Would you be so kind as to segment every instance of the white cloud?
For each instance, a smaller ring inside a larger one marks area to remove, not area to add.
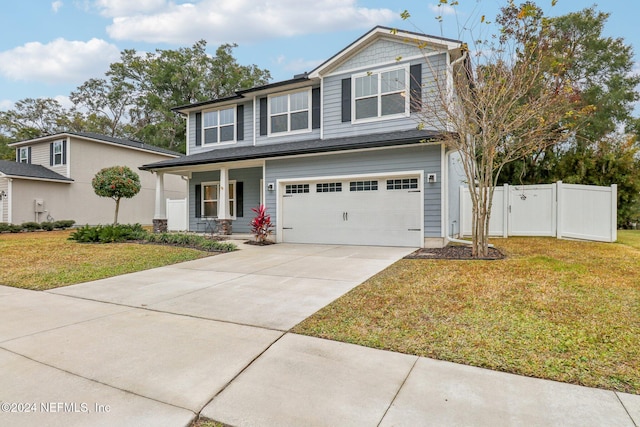
[[[13,102],[9,100],[3,99],[4,100],[0,100],[0,111],[5,111],[9,110],[13,108],[14,104]]]
[[[95,0],[93,6],[99,10],[102,15],[111,18],[149,13],[154,13],[166,8],[168,4],[167,0]]]
[[[429,4],[428,7],[433,13],[439,16],[453,15],[457,14],[455,8],[449,5],[441,4],[439,5]]]
[[[58,12],[61,7],[62,9],[63,3],[64,2],[57,0],[59,1],[56,1],[52,2],[51,7],[53,12],[56,13]]]
[[[94,38],[86,42],[80,41],[69,41],[60,38],[46,44],[38,42],[32,42],[0,53],[0,74],[13,81],[34,81],[51,84],[62,83],[81,83],[88,78],[101,76],[107,69],[109,64],[119,59],[119,49],[106,41]]]
[[[100,12],[113,18],[112,24],[106,29],[113,39],[142,41],[153,43],[189,44],[204,38],[211,44],[230,42],[246,43],[277,37],[284,37],[315,33],[333,32],[354,29],[368,29],[380,24],[387,24],[398,18],[398,13],[388,9],[359,7],[357,0],[318,0],[312,3],[298,0],[203,0],[190,3],[179,3],[162,0],[146,0],[139,2],[130,2],[130,0],[97,0],[96,5],[102,8]]]

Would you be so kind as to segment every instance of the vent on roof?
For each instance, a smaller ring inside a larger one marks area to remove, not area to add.
[[[294,75],[294,79],[305,78],[309,77],[308,76],[308,73],[306,72],[303,73]]]

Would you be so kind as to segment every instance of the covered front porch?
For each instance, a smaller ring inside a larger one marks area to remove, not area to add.
[[[167,219],[166,198],[164,192],[164,175],[171,174],[182,176],[188,187],[186,208],[187,222],[187,230],[191,232],[246,235],[251,232],[250,221],[255,215],[251,209],[264,203],[264,160],[228,163],[196,165],[180,168],[155,169],[156,181],[155,213],[153,220],[155,232],[167,231]]]

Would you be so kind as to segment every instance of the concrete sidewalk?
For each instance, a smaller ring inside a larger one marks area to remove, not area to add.
[[[0,287],[0,426],[57,426],[187,426],[198,413],[231,425],[295,426],[480,425],[637,426],[640,422],[640,396],[588,388],[500,373],[471,367],[287,333],[289,328],[407,253],[409,249],[284,244],[245,250],[163,268],[42,292]]]

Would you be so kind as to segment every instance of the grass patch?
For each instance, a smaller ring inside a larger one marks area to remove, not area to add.
[[[142,245],[127,243],[97,244],[82,244],[67,240],[70,234],[69,230],[63,231],[5,234],[0,234],[0,252],[2,256],[2,267],[0,271],[0,284],[27,289],[44,290],[158,267],[210,256],[210,254],[196,249],[155,245]]]
[[[640,231],[619,234],[621,244],[581,242],[548,238],[512,238],[493,241],[509,257],[496,261],[401,260],[295,327],[293,332],[529,376],[640,394]]]
[[[633,247],[640,250],[640,230],[618,230],[618,238],[617,242],[625,245]]]

